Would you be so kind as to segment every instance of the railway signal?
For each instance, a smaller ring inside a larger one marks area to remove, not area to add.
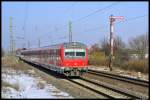
[[[112,15],[109,17],[110,21],[110,53],[109,58],[110,56],[109,63],[109,67],[110,71],[112,71],[112,67],[113,65],[112,61],[114,58],[113,51],[114,37],[113,35],[114,31],[114,23],[116,19],[124,19],[124,17],[122,16],[114,16]]]

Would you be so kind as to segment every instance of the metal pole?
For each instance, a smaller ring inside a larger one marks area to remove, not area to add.
[[[28,50],[30,47],[30,43],[28,39]]]
[[[16,40],[14,38],[13,43],[13,54],[15,54],[15,46],[16,46],[15,42]]]
[[[73,42],[72,41],[72,28],[71,24],[72,24],[70,20],[69,22],[69,43]]]
[[[39,48],[40,46],[40,37],[38,42]]]
[[[22,48],[25,48],[25,43],[23,43],[22,46]]]
[[[114,31],[114,25],[115,19],[122,19],[125,17],[121,16],[115,16],[111,15],[110,18],[110,53],[109,66],[111,72],[112,70],[113,63],[114,55],[113,47],[114,45],[114,35],[113,37]]]
[[[113,53],[113,43],[114,41],[113,36],[114,28],[113,24],[115,23],[112,23],[116,20],[112,18],[113,16],[112,14],[110,17],[110,58],[109,65],[110,71],[112,71],[112,67],[113,65],[112,61]]]
[[[9,22],[10,26],[9,24],[10,34],[10,52],[12,55],[14,50],[13,45],[13,41],[14,43],[13,37],[12,26],[13,28],[12,23],[12,19],[14,18],[10,17],[10,24]]]

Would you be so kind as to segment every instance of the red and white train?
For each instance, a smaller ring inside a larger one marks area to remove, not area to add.
[[[36,63],[43,65],[48,69],[55,71],[58,73],[61,73],[66,75],[67,76],[79,76],[83,74],[83,73],[87,71],[88,57],[88,50],[86,46],[86,45],[83,44],[78,42],[72,42],[70,43],[64,43],[56,45],[54,45],[43,47],[32,49],[20,50],[19,52],[19,56],[24,59],[31,62]]]

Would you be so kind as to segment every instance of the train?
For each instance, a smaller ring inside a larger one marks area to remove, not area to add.
[[[39,64],[48,69],[57,72],[55,73],[64,74],[66,76],[80,76],[87,72],[88,70],[88,66],[87,68],[88,62],[88,49],[86,45],[82,43],[78,42],[68,42],[64,43],[53,45],[42,47],[29,49],[25,49],[19,50],[17,52],[17,56],[18,54],[20,58],[34,63]]]

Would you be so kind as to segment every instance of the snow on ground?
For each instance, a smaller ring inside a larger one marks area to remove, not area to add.
[[[3,70],[2,75],[2,81],[6,83],[8,83],[12,85],[13,85],[13,86],[2,87],[2,98],[74,98],[67,93],[61,91],[51,84],[47,84],[46,81],[43,80],[39,77],[34,77],[30,75],[26,74],[23,73],[19,71],[17,72],[14,70]],[[19,87],[17,90],[17,88],[13,88],[13,87],[14,86]]]

